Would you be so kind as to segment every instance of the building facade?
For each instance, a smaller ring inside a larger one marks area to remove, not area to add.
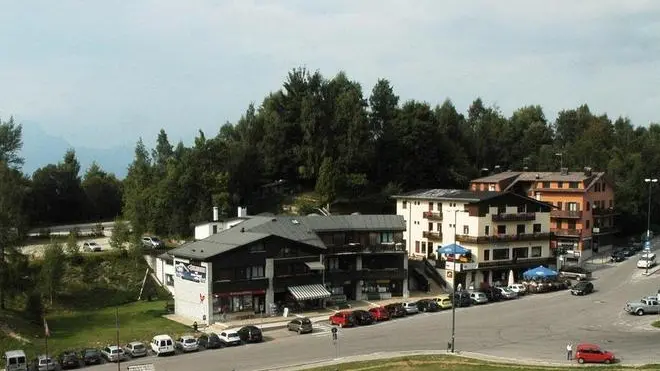
[[[436,267],[444,273],[446,282],[451,286],[454,282],[467,287],[506,281],[511,270],[518,276],[525,270],[540,265],[555,265],[557,260],[550,249],[551,233],[550,217],[552,206],[529,197],[510,192],[449,190],[436,189],[417,191],[394,197],[397,201],[397,213],[405,218],[406,227],[411,227],[404,233],[407,252],[413,257],[437,258]],[[434,254],[439,248],[453,245],[468,250],[468,254]]]
[[[614,235],[618,230],[615,223],[615,218],[618,214],[615,207],[613,186],[603,172],[594,172],[586,167],[583,172],[570,172],[565,168],[558,172],[504,172],[477,179],[471,181],[471,190],[476,191],[490,189],[519,193],[556,206],[551,213],[551,229],[554,234],[552,246],[566,263],[580,263],[591,256],[600,249],[606,249],[611,247]]]
[[[267,217],[261,216],[249,217],[233,227],[170,251],[174,266],[175,310],[177,314],[205,323],[210,323],[252,316],[256,313],[274,314],[285,308],[300,310],[324,306],[327,300],[358,300],[370,298],[386,298],[392,296],[407,296],[407,258],[402,243],[405,226],[402,218],[394,215],[349,215],[351,216]]]

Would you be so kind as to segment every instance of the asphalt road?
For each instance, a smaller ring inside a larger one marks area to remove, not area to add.
[[[456,313],[456,350],[500,357],[532,359],[551,362],[565,362],[565,347],[568,342],[575,344],[582,342],[596,343],[613,352],[625,363],[636,364],[660,363],[660,354],[657,350],[657,344],[660,340],[660,331],[650,326],[651,322],[660,318],[654,315],[640,317],[630,315],[623,311],[626,301],[656,293],[660,285],[660,272],[647,277],[643,275],[644,270],[636,268],[636,256],[624,262],[613,264],[601,264],[594,274],[595,293],[582,297],[574,297],[567,291],[533,295],[516,300],[458,309]],[[127,364],[153,363],[158,371],[177,371],[182,369],[252,371],[327,360],[337,356],[341,357],[384,352],[422,350],[445,350],[451,337],[451,310],[438,313],[421,314],[370,326],[339,330],[338,349],[333,345],[328,324],[317,324],[316,333],[308,335],[295,335],[282,330],[269,331],[265,335],[275,338],[265,343],[163,358],[150,358],[133,361]],[[104,365],[96,368],[100,371],[116,370],[117,365]]]

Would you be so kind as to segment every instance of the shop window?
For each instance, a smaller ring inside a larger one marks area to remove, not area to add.
[[[540,246],[532,246],[531,249],[531,256],[532,258],[541,257],[542,255],[542,247]]]
[[[166,274],[165,277],[165,282],[167,286],[174,286],[174,280],[173,275],[169,274]]]
[[[484,255],[483,253],[483,260],[485,261],[489,261],[490,259],[490,250],[487,249],[483,251]]]
[[[541,225],[540,223],[536,223],[534,224],[533,225],[533,232],[536,233],[541,233],[542,229],[541,230]]]
[[[402,209],[407,209],[407,201],[403,200],[405,201],[402,201]]]
[[[510,250],[507,248],[501,248],[497,249],[493,249],[493,260],[505,260],[509,259],[510,255]]]
[[[522,247],[518,248],[514,248],[513,251],[513,257],[516,258],[520,259],[524,259],[529,257],[529,248],[527,247]]]

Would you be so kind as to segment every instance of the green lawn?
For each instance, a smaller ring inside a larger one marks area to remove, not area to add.
[[[335,371],[339,370],[346,371],[403,371],[407,370],[424,371],[434,371],[438,370],[447,371],[505,371],[509,370],[524,371],[534,371],[549,370],[556,371],[568,369],[565,367],[555,367],[527,366],[511,364],[485,362],[462,357],[448,356],[415,356],[411,357],[407,357],[351,363],[310,369],[310,371]],[[609,370],[636,370],[641,369],[660,370],[660,366],[656,365],[652,365],[639,368],[612,365],[605,367]],[[590,366],[582,366],[581,369]]]
[[[652,324],[653,327],[660,328],[660,320],[656,321],[655,320]]]
[[[116,343],[115,307],[86,311],[65,311],[48,314],[47,320],[51,335],[48,340],[49,353],[56,354],[66,349],[80,349],[86,347],[100,347]],[[155,334],[169,334],[173,336],[189,332],[190,328],[164,318],[165,301],[142,301],[119,306],[118,310],[120,343],[124,344],[131,341],[150,341]],[[24,349],[30,357],[45,351],[44,330],[43,326],[30,324],[6,313],[0,315],[0,322],[8,323],[22,336],[30,340],[30,344],[23,343],[6,335],[5,332],[0,332],[0,350],[19,349]]]

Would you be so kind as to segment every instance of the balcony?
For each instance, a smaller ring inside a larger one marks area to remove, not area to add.
[[[554,228],[550,230],[557,236],[560,237],[580,237],[582,232],[582,229],[566,229]]]
[[[405,246],[401,243],[383,243],[365,246],[358,243],[351,243],[343,245],[333,245],[327,246],[327,254],[356,254],[379,253],[400,253],[405,252]]]
[[[492,214],[492,222],[503,222],[524,221],[532,221],[536,219],[536,213],[500,213],[496,214]]]
[[[536,257],[534,258],[526,258],[510,259],[493,261],[483,262],[478,263],[478,268],[491,268],[504,269],[513,268],[530,267],[535,267],[541,265],[547,265],[556,264],[556,257]]]
[[[364,269],[361,271],[359,271],[362,280],[399,280],[407,278],[407,270],[398,268],[387,268],[385,269]]]
[[[261,290],[265,290],[269,287],[269,282],[268,278],[259,278],[261,279],[243,280],[221,280],[213,282],[213,293],[234,292],[248,291]]]
[[[552,218],[556,218],[577,219],[581,219],[583,215],[583,211],[565,210],[556,210],[552,209],[550,214]]]
[[[361,278],[361,271],[357,271],[352,269],[351,270],[345,269],[333,269],[331,270],[327,270],[325,274],[325,278],[327,282],[331,282],[335,283],[342,284],[347,281],[357,280]]]
[[[273,278],[273,283],[274,287],[280,289],[292,286],[318,284],[322,284],[322,275],[317,273],[310,273],[308,274],[302,274],[282,276],[278,276]]]
[[[524,241],[549,240],[553,234],[544,232],[540,233],[528,233],[508,235],[509,234],[504,234],[489,236],[478,236],[478,237],[466,235],[456,235],[456,241],[460,242],[469,243],[486,243],[501,242]]]
[[[611,216],[618,215],[619,213],[615,208],[611,207],[612,208],[592,208],[592,214],[595,216],[600,216],[598,217],[607,216]]]
[[[443,218],[443,214],[442,212],[438,212],[427,211],[423,212],[423,218],[430,220],[432,220],[441,221]]]
[[[427,238],[429,240],[442,241],[442,237],[443,237],[441,232],[427,231],[423,231],[423,238]]]

